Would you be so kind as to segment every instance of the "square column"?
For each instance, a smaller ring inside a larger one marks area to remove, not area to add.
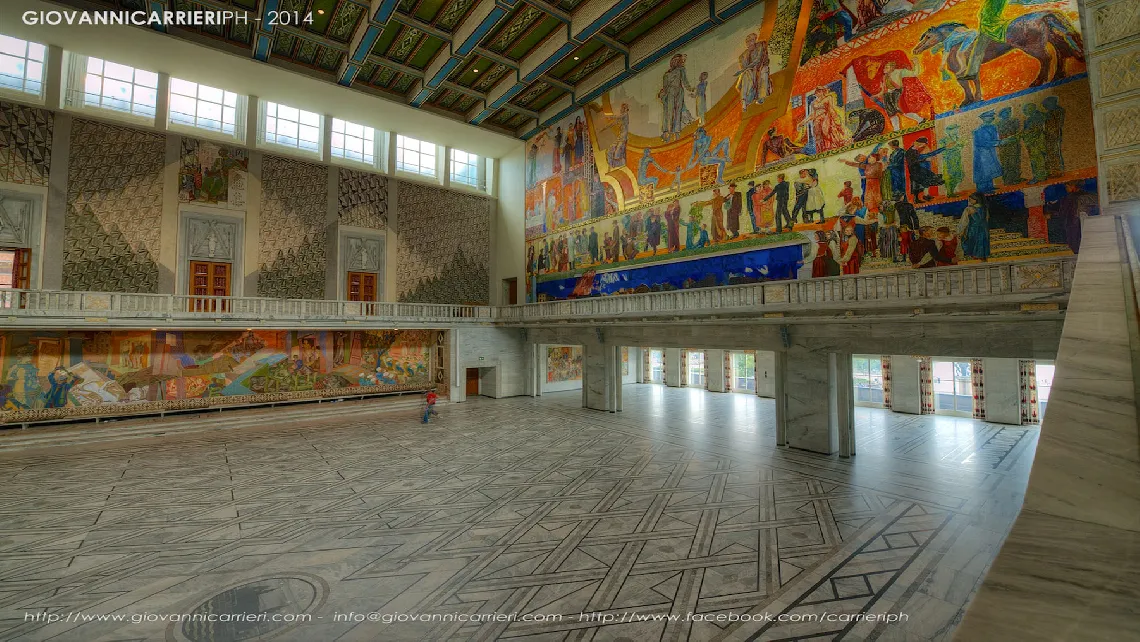
[[[787,446],[787,399],[786,388],[787,352],[772,352],[772,361],[773,395],[775,402],[776,446]]]
[[[605,345],[583,345],[583,407],[603,411],[616,412],[621,410],[621,358],[619,346]]]
[[[839,442],[839,449],[840,457],[849,457],[853,455],[855,450],[854,435],[854,406],[852,357],[851,353],[831,353],[830,357],[832,362],[831,373],[831,387],[834,401],[833,408],[833,415]]]
[[[673,387],[680,387],[682,383],[681,360],[681,350],[678,348],[666,348],[664,351],[664,382],[666,386]]]
[[[829,455],[839,451],[838,419],[835,410],[838,400],[833,397],[832,353],[828,352],[819,352],[793,346],[787,353],[787,365],[783,375],[785,406],[786,445],[796,448]]]
[[[725,350],[705,350],[707,390],[711,392],[727,392],[728,388],[725,376],[725,368],[724,366]]]

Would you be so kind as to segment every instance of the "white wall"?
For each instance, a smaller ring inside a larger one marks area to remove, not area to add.
[[[1018,359],[984,358],[982,362],[983,371],[986,421],[991,422],[1017,425],[1021,423],[1020,402],[1020,368]]]
[[[770,398],[775,398],[776,364],[775,362],[776,356],[775,352],[769,351],[756,351],[756,394],[761,397]]]
[[[706,379],[706,389],[712,392],[725,392],[727,389],[724,374],[724,350],[705,350]]]
[[[680,358],[681,354],[681,349],[677,348],[665,348],[664,353],[664,378],[666,386],[675,387],[682,386],[683,378],[686,374],[681,372]]]
[[[918,360],[909,355],[892,355],[891,360],[891,409],[896,412],[915,414],[921,414],[921,403],[919,365]]]
[[[492,292],[490,300],[492,304],[506,304],[502,290],[502,281],[513,277],[517,279],[519,303],[526,303],[525,252],[525,214],[524,145],[520,142],[515,150],[499,159],[496,174],[496,194],[498,198],[498,207],[496,223],[493,227],[495,240],[492,255],[492,263],[490,271]]]
[[[526,372],[522,334],[520,328],[478,327],[474,328],[461,328],[453,331],[455,339],[455,356],[452,377],[452,401],[461,401],[465,399],[465,377],[467,368],[482,368],[481,372],[480,391],[482,395],[500,398],[526,394],[525,386]]]

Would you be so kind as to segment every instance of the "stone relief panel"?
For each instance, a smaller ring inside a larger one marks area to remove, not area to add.
[[[398,241],[396,287],[398,300],[403,302],[460,303],[483,304],[489,303],[490,229],[496,204],[493,199],[405,182],[400,184],[398,192]]]
[[[377,230],[384,230],[387,224],[387,211],[388,187],[386,178],[375,174],[344,169],[340,169],[338,183],[338,215],[340,224]]]
[[[374,272],[378,273],[382,271],[384,247],[380,239],[350,235],[345,237],[346,262],[345,266],[348,271],[369,272]]]
[[[165,146],[164,136],[106,124],[76,119],[71,131],[63,278],[63,289],[143,293],[156,291],[158,278],[157,254],[160,240]]]
[[[32,211],[34,202],[31,198],[7,197],[0,195],[0,244],[12,247],[28,247],[34,244],[31,237]]]
[[[1134,104],[1115,109],[1105,110],[1103,119],[1105,143],[1104,144],[1106,150],[1110,150],[1140,143],[1140,105]]]
[[[1140,4],[1132,0],[1121,0],[1121,1],[1105,5],[1096,9],[1094,16],[1097,45],[1102,46],[1140,33]]]
[[[1140,199],[1140,163],[1132,162],[1126,162],[1107,166],[1107,181],[1106,190],[1110,202],[1122,202]]]
[[[0,182],[20,183],[31,185],[47,185],[49,171],[54,119],[53,114],[46,110],[28,107],[0,101]]]
[[[1102,98],[1110,97],[1121,94],[1140,88],[1140,49],[1133,49],[1114,56],[1103,58],[1099,64],[1100,93]]]
[[[217,261],[234,261],[238,227],[236,223],[213,218],[192,216],[187,219],[187,236],[188,258],[192,260]]]
[[[268,155],[264,159],[262,173],[262,203],[259,227],[259,264],[258,297],[324,299],[326,254],[325,249],[325,222],[327,202],[327,169],[322,166]]]
[[[179,173],[179,201],[203,203],[235,209],[245,209],[248,185],[248,153],[245,149],[217,144],[213,142],[183,137],[181,143],[181,151]]]

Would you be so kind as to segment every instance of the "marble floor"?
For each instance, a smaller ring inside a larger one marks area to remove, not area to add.
[[[0,454],[0,640],[119,641],[348,640],[935,640],[948,639],[1019,509],[1039,431],[954,418],[910,416],[857,408],[857,457],[847,460],[773,448],[773,402],[751,396],[627,384],[622,414],[582,410],[579,392],[445,405],[437,422],[424,426],[409,412],[338,415],[332,412],[280,422],[266,409],[266,427]]]

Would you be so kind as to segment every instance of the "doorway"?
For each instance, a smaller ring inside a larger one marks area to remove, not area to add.
[[[932,387],[934,398],[935,414],[941,414],[968,417],[973,417],[974,404],[972,385],[972,369],[970,361],[934,360],[932,366]]]
[[[748,351],[732,351],[730,355],[731,379],[729,383],[730,392],[738,392],[756,394],[756,364],[755,353]]]
[[[884,407],[884,389],[881,356],[855,355],[852,359],[852,377],[854,389],[854,403],[859,406],[878,407]]]
[[[192,312],[226,312],[228,307],[226,300],[220,301],[211,297],[228,297],[231,293],[231,264],[222,262],[190,261],[190,274],[189,293],[195,297],[210,297],[208,298],[191,298],[189,305]]]
[[[30,288],[30,279],[31,251],[27,249],[21,249],[6,248],[0,250],[0,290],[25,289]],[[0,307],[15,307],[17,298],[13,295],[0,297]]]
[[[514,305],[518,304],[518,282],[516,277],[502,279],[503,293],[503,300],[506,305]]]
[[[375,302],[377,299],[377,274],[368,272],[348,272],[346,278],[348,301],[370,302]]]
[[[465,391],[466,396],[478,396],[480,393],[480,372],[479,368],[466,368]]]
[[[689,387],[705,388],[706,384],[706,356],[704,351],[687,351],[687,367],[686,380]]]
[[[665,380],[664,367],[665,369],[665,353],[663,349],[650,348],[648,351],[648,376],[647,378],[649,383],[664,384]]]

